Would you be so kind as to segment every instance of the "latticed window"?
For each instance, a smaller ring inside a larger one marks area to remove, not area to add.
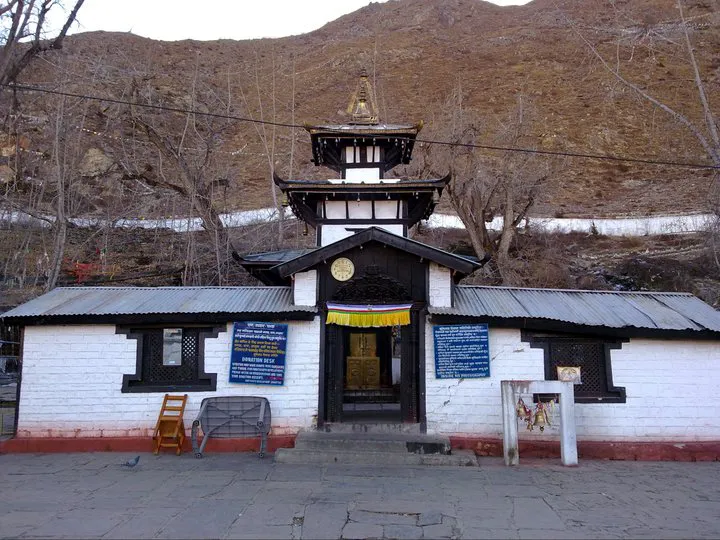
[[[605,344],[600,342],[588,342],[560,339],[549,342],[549,356],[550,380],[558,380],[557,367],[576,366],[581,368],[581,384],[575,386],[575,396],[597,397],[604,396],[608,389],[605,361]]]
[[[117,331],[127,334],[128,338],[136,339],[138,343],[136,374],[123,376],[123,392],[186,391],[195,391],[214,390],[216,386],[216,374],[205,374],[204,369],[204,338],[217,336],[218,329],[197,327],[187,327],[185,328],[136,328]]]
[[[540,334],[530,334],[524,336],[524,340],[530,341],[532,348],[540,348],[544,349],[545,365],[545,380],[558,380],[558,368],[569,367],[580,367],[581,384],[575,384],[575,396],[576,402],[584,403],[603,402],[625,402],[625,389],[612,385],[611,350],[621,348],[621,343],[616,340],[593,337],[586,337]]]
[[[143,359],[142,366],[142,381],[148,384],[191,384],[198,381],[199,329],[178,329],[180,341],[176,357],[172,354],[173,342],[166,337],[176,329],[157,329],[144,332],[142,348]]]

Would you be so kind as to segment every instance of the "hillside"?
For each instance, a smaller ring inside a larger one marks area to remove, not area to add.
[[[460,84],[464,98],[464,111],[472,112],[480,126],[479,144],[491,144],[519,98],[532,105],[533,119],[527,127],[529,146],[541,150],[708,164],[710,159],[689,130],[621,84],[601,65],[590,45],[637,86],[700,126],[702,114],[674,0],[625,0],[586,2],[567,0],[536,0],[524,6],[500,7],[478,0],[393,0],[380,4],[374,3],[308,34],[280,39],[158,42],[129,34],[98,32],[69,36],[62,50],[49,53],[23,73],[22,82],[60,93],[2,92],[3,131],[0,135],[0,185],[5,189],[2,210],[22,209],[37,215],[54,215],[61,199],[64,216],[93,216],[111,220],[132,217],[203,215],[211,222],[215,213],[275,205],[270,175],[272,167],[283,177],[326,178],[333,174],[310,163],[309,135],[303,129],[238,120],[265,120],[279,124],[336,123],[348,120],[347,104],[362,68],[370,74],[381,121],[425,124],[420,139],[442,139],[446,97]],[[709,211],[714,200],[711,170],[568,157],[554,160],[550,177],[537,195],[533,215],[599,217]],[[720,83],[720,13],[715,2],[687,0],[685,13],[700,72],[717,115]],[[32,232],[14,229],[5,234],[4,283],[25,285],[32,276],[47,274],[58,237],[48,229]],[[109,230],[96,230],[72,239],[66,261],[87,260],[117,244]],[[173,260],[158,260],[172,270],[192,259],[195,267],[226,255],[205,253],[188,239],[172,239]],[[295,234],[283,235],[276,231],[238,246],[255,251],[308,241]],[[128,101],[177,111],[127,106]],[[398,175],[418,174],[412,167],[394,171]],[[182,113],[189,109],[212,114],[207,116]],[[135,270],[129,259],[122,259],[130,274]],[[445,198],[440,211],[452,212]],[[180,149],[175,160],[166,148]]]
[[[367,68],[374,80],[381,120],[413,123],[424,119],[429,136],[446,95],[460,81],[466,96],[466,107],[480,111],[490,142],[497,123],[512,108],[519,93],[531,100],[538,115],[531,129],[538,149],[705,163],[709,161],[689,132],[612,80],[567,21],[612,59],[612,43],[620,37],[627,76],[664,102],[699,122],[701,113],[688,63],[681,50],[667,43],[680,40],[673,0],[629,0],[613,3],[620,13],[613,15],[604,2],[534,0],[528,5],[502,8],[479,0],[393,0],[382,4],[372,4],[307,35],[271,40],[198,42],[156,42],[128,34],[92,33],[72,36],[62,51],[33,66],[24,81],[58,90],[119,99],[127,98],[132,78],[145,84],[153,102],[179,106],[196,105],[196,109],[288,123],[338,122],[346,119],[345,108],[360,69]],[[706,211],[710,171],[578,159],[565,160],[536,204],[535,213],[594,216]],[[229,184],[227,204],[236,210],[271,205],[267,158],[254,124],[230,121],[221,134],[223,150],[235,153],[225,170]],[[695,1],[687,14],[703,75],[717,97],[720,13],[707,2]],[[125,136],[114,124],[113,114],[123,114],[100,102],[74,105],[88,114],[84,124],[100,135],[86,138],[81,144],[98,148],[116,162],[104,171],[85,171],[117,181],[120,137]],[[290,129],[276,128],[274,165],[282,175],[327,177],[328,172],[309,165],[308,136],[301,130],[293,131],[296,143],[290,171]],[[25,114],[47,116],[49,95],[22,95]],[[29,133],[30,147],[46,152],[44,137]],[[272,143],[271,127],[265,127],[265,136]]]

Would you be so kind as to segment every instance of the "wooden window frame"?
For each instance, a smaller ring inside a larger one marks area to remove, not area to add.
[[[220,332],[226,331],[226,326],[197,325],[168,324],[164,325],[138,325],[117,327],[116,334],[123,334],[129,339],[137,340],[135,373],[123,375],[121,392],[126,393],[183,392],[192,392],[215,391],[217,384],[217,373],[205,373],[205,340],[209,338],[217,338]],[[175,328],[199,330],[197,348],[197,378],[191,383],[165,384],[148,383],[143,381],[143,357],[145,338],[149,331],[161,330],[167,328]]]
[[[521,340],[529,343],[531,348],[543,349],[545,380],[557,380],[557,374],[553,369],[553,364],[551,350],[551,343],[558,342],[597,343],[601,345],[604,365],[606,388],[601,395],[594,394],[590,395],[584,393],[580,386],[575,387],[575,403],[626,403],[626,392],[625,387],[618,387],[614,385],[613,380],[611,356],[611,350],[617,350],[622,348],[622,343],[630,341],[628,339],[594,336],[540,333],[536,332],[523,331]],[[536,399],[546,400],[555,396],[538,395]]]

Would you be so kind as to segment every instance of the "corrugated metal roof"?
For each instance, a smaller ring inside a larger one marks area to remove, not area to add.
[[[273,263],[277,264],[289,261],[316,250],[317,248],[302,248],[300,249],[295,249],[256,253],[243,255],[242,260],[247,263]]]
[[[623,292],[535,289],[475,286],[461,286],[456,288],[454,298],[455,304],[452,308],[433,307],[429,308],[430,314],[494,318],[545,319],[580,325],[616,328],[637,328],[659,330],[683,330],[720,332],[720,313],[693,295],[685,293],[649,292]]]
[[[292,289],[288,287],[104,287],[68,287],[56,289],[2,314],[1,318],[12,317],[78,316],[154,314],[249,313],[315,312],[315,307],[292,305]]]

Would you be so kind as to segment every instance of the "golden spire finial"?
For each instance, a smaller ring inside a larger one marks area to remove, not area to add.
[[[378,124],[378,119],[375,113],[376,109],[373,99],[373,94],[366,70],[363,68],[360,75],[360,78],[356,92],[352,95],[350,105],[347,110],[353,115],[350,124]]]

